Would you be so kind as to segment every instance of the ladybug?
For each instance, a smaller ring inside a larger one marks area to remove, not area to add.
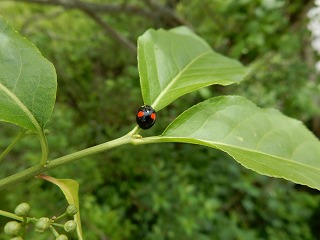
[[[139,108],[137,113],[136,116],[136,120],[139,127],[143,129],[147,129],[151,128],[154,124],[156,119],[156,112],[151,106],[147,105],[144,105]]]

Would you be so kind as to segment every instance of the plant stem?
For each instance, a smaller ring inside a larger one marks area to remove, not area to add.
[[[23,221],[23,217],[20,217],[12,213],[6,211],[0,210],[0,215],[3,216],[13,219],[17,220],[22,222]]]
[[[58,238],[59,234],[52,225],[50,225],[50,229],[53,233],[56,238],[57,236]]]
[[[91,155],[105,151],[116,147],[122,145],[130,143],[132,140],[131,136],[126,135],[124,136],[119,138],[111,141],[94,146],[74,153],[61,157],[51,161],[45,166],[46,170],[53,169],[60,166],[77,160],[85,157]]]
[[[132,131],[128,134],[124,136],[114,140],[97,145],[68,155],[49,161],[46,165],[42,165],[42,160],[40,163],[22,171],[12,175],[0,180],[0,191],[5,188],[15,183],[34,177],[47,171],[68,163],[78,160],[82,158],[114,148],[125,144],[132,143],[135,139],[131,137],[131,133],[137,131],[138,130]]]
[[[59,216],[54,218],[53,220],[56,221],[67,216],[67,212],[63,213],[63,214]]]

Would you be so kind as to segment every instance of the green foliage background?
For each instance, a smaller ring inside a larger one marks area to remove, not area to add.
[[[144,146],[127,146],[81,160],[48,173],[55,177],[76,179],[80,184],[80,201],[84,235],[84,239],[148,239],[152,240],[171,239],[255,239],[320,239],[320,196],[318,192],[283,180],[265,177],[243,168],[225,154],[204,147],[181,144],[163,144]],[[135,111],[142,103],[135,55],[108,37],[96,23],[81,11],[50,6],[3,0],[0,4],[1,13],[18,31],[32,41],[56,67],[58,76],[58,90],[57,101],[52,118],[47,126],[49,132],[48,139],[50,150],[49,156],[53,158],[118,137],[128,132],[135,124]],[[224,94],[238,94],[247,97],[262,107],[277,107],[286,114],[302,120],[316,135],[320,136],[319,109],[319,78],[314,71],[307,27],[306,13],[314,1],[220,0],[176,1],[167,1],[175,13],[184,19],[218,52],[238,59],[244,63],[255,66],[253,73],[240,85],[225,87],[215,86],[200,90],[179,99],[158,114],[158,123],[144,135],[158,134],[182,111],[208,97]],[[67,204],[58,188],[41,180],[32,179],[27,182],[18,184],[14,190],[8,189],[0,193],[0,209],[12,211],[16,205],[23,201],[31,203],[33,215],[42,216],[58,215],[63,212]],[[141,15],[117,14],[102,14],[102,18],[114,28],[133,42],[148,28],[169,28],[177,25],[160,17],[155,21],[147,21]],[[40,149],[37,137],[29,136],[20,142],[1,164],[0,177],[6,176],[38,162]],[[0,122],[0,149],[4,149],[11,141],[18,131],[17,127]],[[48,239],[47,235],[39,236],[29,232],[28,239]],[[142,1],[132,0],[126,2],[144,8]],[[2,227],[8,219],[0,218],[0,223]],[[85,2],[109,3],[101,0]],[[2,234],[0,229],[0,239],[6,239]],[[119,5],[123,1],[112,1]],[[165,5],[163,0],[158,3]]]

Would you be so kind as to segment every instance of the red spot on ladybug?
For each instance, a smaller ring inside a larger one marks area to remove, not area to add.
[[[148,129],[152,127],[154,125],[156,117],[156,113],[154,109],[150,106],[148,105],[144,105],[139,108],[137,113],[136,116],[136,121],[140,128],[144,129]]]
[[[142,111],[140,111],[137,113],[137,117],[140,118],[144,116],[144,112]]]

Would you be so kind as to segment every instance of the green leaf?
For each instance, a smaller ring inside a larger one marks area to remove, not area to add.
[[[240,82],[248,71],[237,61],[226,57],[214,52],[211,48],[205,41],[185,27],[180,27],[168,31],[161,29],[156,31],[152,29],[144,33],[138,40],[138,64],[140,77],[140,81],[144,103],[153,106],[156,110],[160,110],[182,95],[206,86],[214,84],[227,85]]]
[[[36,47],[20,35],[0,17],[0,121],[4,121],[9,122],[30,130],[40,133],[52,114],[55,101],[57,85],[55,69],[51,63],[43,57]]]
[[[300,121],[287,117],[275,109],[263,109],[259,108],[245,98],[237,96],[226,96],[213,98],[198,104],[184,112],[171,124],[167,128],[160,137],[161,141],[183,142],[203,145],[219,149],[226,152],[244,166],[261,174],[276,177],[282,178],[320,190],[320,142]]]
[[[82,233],[81,220],[80,215],[79,200],[78,196],[79,184],[75,180],[69,179],[57,179],[50,176],[44,175],[40,175],[39,178],[41,178],[50,182],[58,186],[61,190],[65,196],[68,203],[76,206],[78,210],[77,214],[74,217],[75,222],[76,220],[77,226],[77,233],[79,240],[83,240]]]

